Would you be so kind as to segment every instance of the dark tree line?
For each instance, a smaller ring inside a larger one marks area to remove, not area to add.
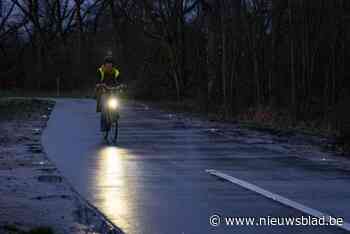
[[[14,82],[15,86],[23,89],[54,90],[59,82],[62,90],[86,89],[93,86],[95,71],[108,51],[112,52],[133,95],[140,98],[164,99],[193,102],[203,110],[218,112],[227,117],[267,110],[276,114],[269,118],[278,118],[278,113],[286,113],[291,122],[313,120],[334,123],[334,118],[349,105],[348,99],[350,88],[349,45],[350,1],[344,0],[126,0],[2,0],[0,22],[0,74],[2,87]]]

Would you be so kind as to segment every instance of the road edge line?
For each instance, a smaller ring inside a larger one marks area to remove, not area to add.
[[[210,169],[204,170],[211,175],[224,179],[232,183],[240,186],[248,190],[252,191],[272,200],[280,203],[286,206],[293,208],[302,212],[318,218],[326,217],[326,222],[330,223],[329,222],[329,218],[334,216],[332,216],[315,209],[309,207],[289,199],[277,194],[271,192],[255,185],[226,174],[216,170]],[[350,223],[344,221],[342,225],[334,225],[334,227],[338,227],[347,231],[350,231]]]

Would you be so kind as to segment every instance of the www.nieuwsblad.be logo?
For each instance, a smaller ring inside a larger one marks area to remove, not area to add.
[[[213,214],[215,215],[210,216],[209,220],[210,226],[217,227],[221,225],[230,226],[342,226],[344,222],[344,218],[338,217],[339,218],[329,216],[319,217],[308,216],[294,217],[272,217],[270,216],[257,218],[255,217],[223,217],[217,214]]]

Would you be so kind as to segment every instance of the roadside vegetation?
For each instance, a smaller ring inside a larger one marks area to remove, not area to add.
[[[15,185],[14,184],[23,182],[28,190],[28,184],[30,184],[30,178],[35,175],[26,174],[27,178],[21,178],[19,173],[17,171],[18,169],[27,170],[32,167],[30,165],[31,159],[25,158],[26,153],[21,154],[19,148],[25,146],[30,140],[28,132],[28,124],[32,121],[38,123],[42,120],[47,119],[46,115],[50,112],[49,109],[53,107],[54,103],[49,101],[35,99],[5,98],[0,98],[0,155],[0,170],[1,174],[0,179],[0,183],[3,189],[0,189],[0,193],[4,202],[0,202],[1,210],[7,205],[6,201],[9,191],[3,192],[12,188],[15,192],[19,187],[14,189]],[[22,225],[15,224],[24,220],[14,220],[10,218],[6,221],[2,220],[7,216],[11,217],[16,208],[6,208],[2,213],[0,220],[0,233],[15,234],[54,234],[53,230],[49,227],[39,226],[36,228],[29,229],[24,229]],[[12,195],[12,201],[22,202],[23,204],[32,203],[29,199],[25,201],[25,196],[30,196],[34,192],[24,189],[21,191],[27,191],[20,196]],[[38,126],[32,126],[34,127],[39,130]],[[8,224],[7,221],[8,221],[14,224]],[[37,153],[42,152],[37,149]]]
[[[280,128],[297,128],[337,136],[341,145],[349,142],[350,68],[348,64],[350,53],[349,44],[350,2],[346,0],[288,0],[284,1],[272,0],[177,0],[125,0],[121,1],[105,0],[82,1],[58,0],[3,0],[0,9],[0,92],[13,88],[20,92],[33,91],[37,93],[49,92],[57,95],[91,89],[96,81],[96,70],[107,53],[113,53],[124,80],[128,84],[130,96],[139,99],[167,103],[226,120],[235,120]]]
[[[54,107],[53,106],[53,102],[49,101],[35,99],[7,98],[9,99],[4,98],[6,99],[0,99],[0,122],[5,120],[8,121],[15,120],[19,121],[22,119],[30,118],[34,116],[40,115],[40,113],[46,112],[45,109]]]
[[[7,234],[54,234],[53,230],[49,227],[40,227],[32,229],[28,231],[24,231],[20,229],[15,225],[6,225],[2,228],[9,233]]]

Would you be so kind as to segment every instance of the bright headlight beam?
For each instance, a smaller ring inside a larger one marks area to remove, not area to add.
[[[108,107],[112,109],[116,109],[118,107],[118,103],[119,104],[117,99],[113,98],[112,98],[108,100]]]

